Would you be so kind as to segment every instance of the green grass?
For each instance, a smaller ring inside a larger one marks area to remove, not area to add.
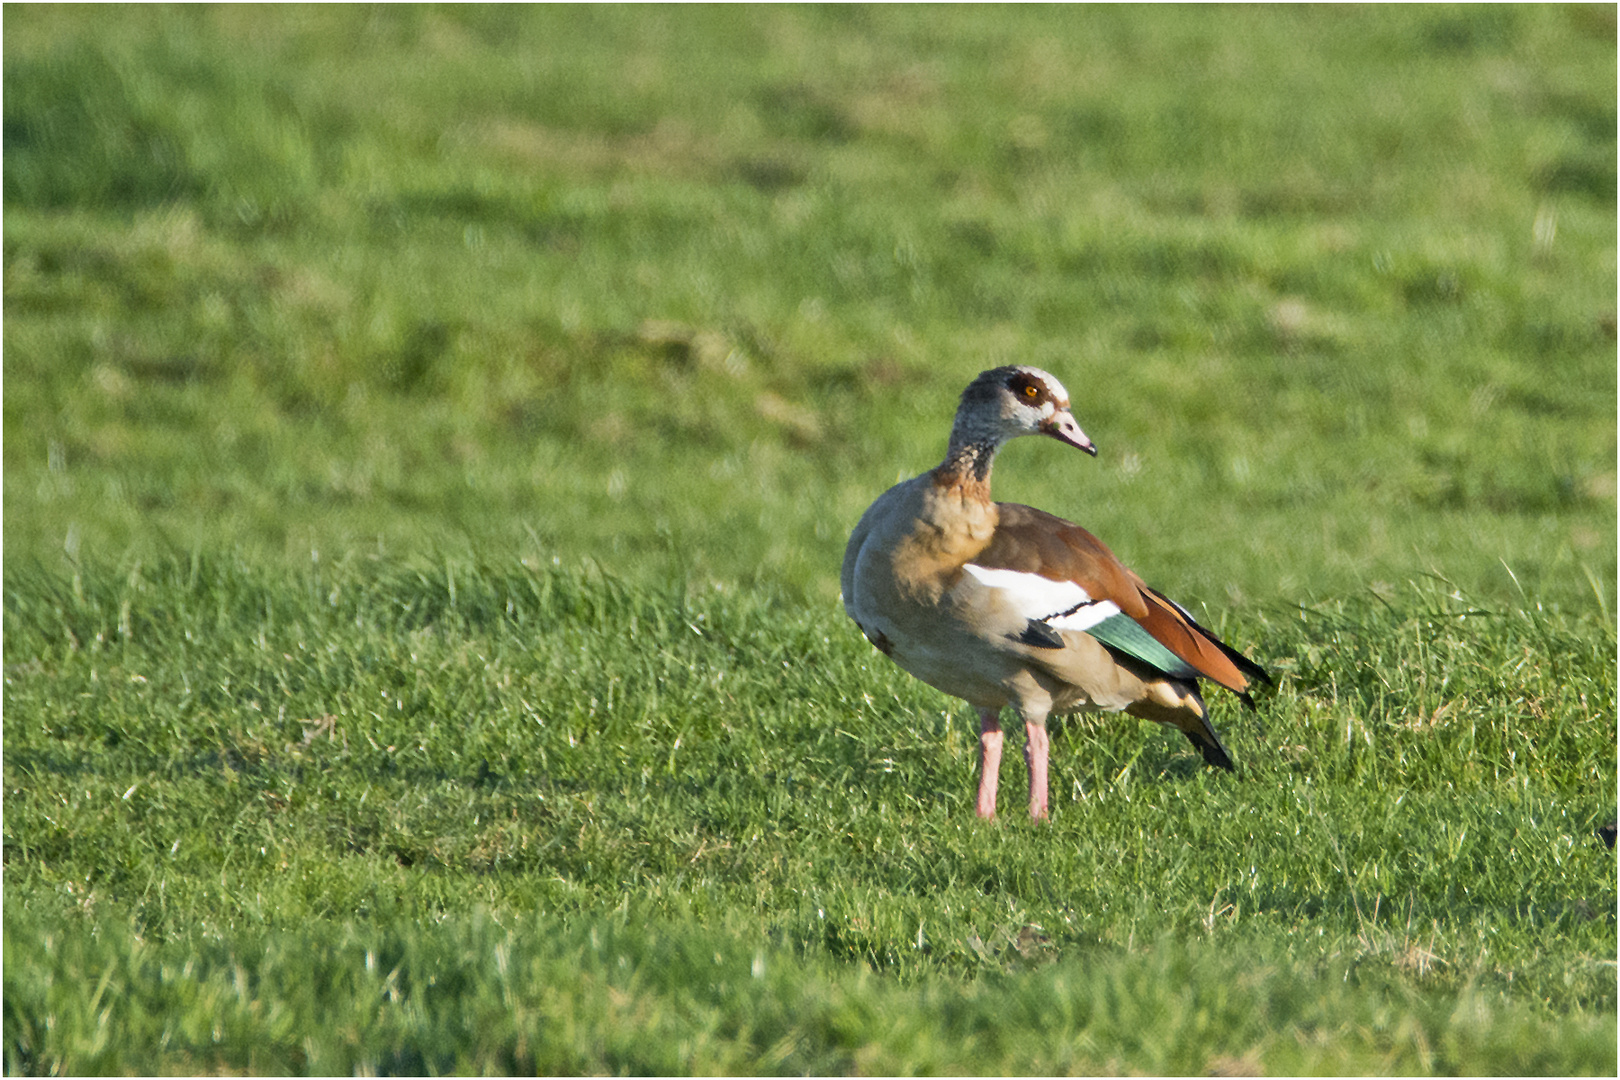
[[[1391,12],[1115,10],[917,13],[882,9],[543,11],[75,11],[19,9],[6,14],[6,545],[98,555],[231,544],[294,560],[320,549],[605,556],[619,573],[656,582],[682,569],[723,582],[782,585],[830,601],[847,527],[880,488],[939,459],[959,387],[986,365],[1029,359],[1060,374],[1103,455],[1098,464],[1015,446],[999,478],[1003,494],[1081,519],[1175,594],[1295,599],[1438,571],[1479,595],[1516,596],[1502,560],[1539,599],[1589,602],[1588,572],[1614,596],[1614,49],[1603,11],[1424,9]]]
[[[1178,737],[1134,723],[1068,721],[1054,739],[1054,821],[978,824],[971,815],[975,745],[966,713],[883,663],[835,614],[758,593],[647,591],[578,570],[358,562],[293,574],[196,557],[62,578],[13,568],[7,598],[8,1051],[12,1068],[119,1069],[653,1071],[1198,1071],[1224,1058],[1299,1069],[1602,1072],[1614,1069],[1614,864],[1591,830],[1613,810],[1613,631],[1599,618],[1481,610],[1433,589],[1397,601],[1302,608],[1231,628],[1262,642],[1284,685],[1260,718],[1217,712],[1242,773],[1214,775]],[[785,972],[764,986],[745,979],[755,954]],[[1015,1007],[1024,1018],[989,1038],[984,1015]],[[615,969],[593,943],[608,931],[629,959]],[[507,948],[523,959],[523,980],[495,960]]]
[[[5,9],[5,1054],[9,1072],[1615,1072],[1615,859],[1592,834],[1615,814],[1615,27],[1612,7],[1379,9],[433,8]],[[985,365],[1032,360],[1063,378],[1100,459],[1019,443],[1003,456],[996,493],[1071,516],[1280,677],[1257,715],[1213,702],[1240,773],[1214,776],[1176,734],[1112,717],[1055,724],[1052,822],[974,821],[972,713],[888,666],[840,614],[835,570],[850,526],[878,491],[938,460],[960,386]]]
[[[114,929],[98,949],[84,936],[20,937],[24,962],[59,974],[42,1010],[65,1029],[102,1036],[71,1060],[81,1070],[241,1068],[264,1073],[433,1072],[601,1073],[893,1073],[977,1070],[1022,1074],[1116,1072],[1127,1063],[1152,1072],[1251,1074],[1260,1063],[1284,1073],[1558,1073],[1613,1062],[1613,1023],[1596,1017],[1554,1023],[1478,990],[1417,992],[1385,974],[1342,980],[1340,960],[1301,964],[1295,953],[1243,938],[1159,948],[1128,956],[1109,949],[1077,950],[1069,961],[988,974],[969,984],[940,980],[907,984],[774,948],[745,949],[737,936],[695,932],[690,923],[626,930],[626,917],[609,917],[583,929],[521,915],[505,927],[480,914],[420,924],[242,935],[228,947],[208,938],[150,946]],[[23,1037],[30,1049],[50,1036],[35,1028]],[[37,1063],[14,1053],[12,1067]],[[1217,1051],[1244,1046],[1243,1057]]]

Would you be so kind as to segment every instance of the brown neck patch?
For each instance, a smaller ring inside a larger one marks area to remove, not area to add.
[[[952,444],[945,460],[933,470],[934,482],[939,486],[970,485],[981,485],[988,494],[990,475],[998,447],[994,442],[988,441],[966,441]]]

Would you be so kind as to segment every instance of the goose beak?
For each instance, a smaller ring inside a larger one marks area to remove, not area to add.
[[[1093,456],[1097,455],[1096,448],[1082,430],[1070,412],[1060,409],[1041,426],[1041,432],[1069,445],[1080,449]]]

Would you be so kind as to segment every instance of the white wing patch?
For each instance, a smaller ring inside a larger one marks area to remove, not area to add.
[[[1061,615],[1077,605],[1087,604],[1090,600],[1089,594],[1079,585],[1071,581],[1056,581],[1036,574],[999,568],[988,568],[969,563],[963,568],[984,586],[1002,592],[1012,608],[1025,618],[1042,621]]]
[[[963,568],[983,586],[1002,592],[1013,609],[1027,619],[1045,623],[1053,628],[1084,631],[1113,616],[1120,614],[1120,609],[1110,601],[1092,599],[1083,587],[1072,581],[1058,581],[1036,574],[1006,569],[984,567],[969,563]]]
[[[1092,601],[1066,614],[1046,620],[1047,624],[1057,629],[1088,631],[1093,627],[1106,620],[1121,613],[1120,609],[1111,601]]]

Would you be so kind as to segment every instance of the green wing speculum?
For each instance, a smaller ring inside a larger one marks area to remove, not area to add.
[[[1135,620],[1124,614],[1118,614],[1102,620],[1086,631],[1105,645],[1144,662],[1175,678],[1190,679],[1200,677],[1201,673],[1162,644]]]

